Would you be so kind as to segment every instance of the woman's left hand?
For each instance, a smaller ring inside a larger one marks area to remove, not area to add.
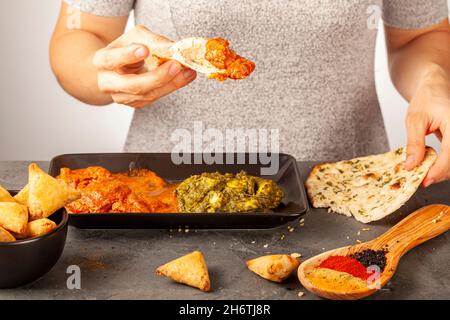
[[[423,183],[424,187],[450,179],[450,76],[444,69],[439,66],[433,66],[424,76],[411,102],[407,113],[406,122],[408,140],[407,147],[407,159],[405,165],[406,170],[411,170],[421,163],[424,159],[425,147],[425,137],[434,132],[441,142],[441,152],[437,160],[428,173]]]

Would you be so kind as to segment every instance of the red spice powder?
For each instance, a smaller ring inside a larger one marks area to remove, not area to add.
[[[345,256],[330,256],[321,263],[317,268],[325,268],[341,272],[344,272],[356,277],[366,280],[370,275],[365,267],[357,260],[353,258]]]

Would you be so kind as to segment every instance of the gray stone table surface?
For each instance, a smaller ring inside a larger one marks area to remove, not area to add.
[[[70,227],[65,249],[60,260],[48,274],[35,282],[21,288],[0,290],[0,299],[209,299],[318,299],[303,288],[295,276],[281,284],[271,283],[248,271],[245,264],[245,260],[267,254],[286,253],[301,253],[303,260],[327,250],[353,244],[358,240],[367,241],[381,234],[409,213],[422,206],[434,203],[450,204],[450,183],[446,182],[419,191],[400,211],[379,223],[364,225],[351,218],[328,213],[324,210],[311,209],[305,217],[304,227],[297,221],[288,224],[295,229],[290,233],[286,225],[272,230],[191,230],[187,233],[167,230],[83,230]],[[370,299],[450,299],[450,234],[446,233],[417,247],[404,256],[392,281]],[[155,275],[154,271],[159,265],[197,249],[205,254],[212,282],[212,291],[207,294]],[[19,189],[26,183],[28,162],[0,162],[0,184],[9,189]],[[67,268],[71,265],[78,265],[81,269],[81,290],[68,290],[66,283],[68,277]],[[298,163],[304,177],[309,171],[312,163]],[[48,162],[38,162],[43,169],[47,169]],[[306,293],[302,298],[297,295],[301,291]],[[368,227],[370,231],[361,231]]]

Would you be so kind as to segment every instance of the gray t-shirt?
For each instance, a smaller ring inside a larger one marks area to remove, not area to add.
[[[238,53],[256,61],[256,70],[247,80],[216,82],[201,75],[189,86],[161,99],[149,107],[135,111],[125,147],[126,151],[170,152],[175,144],[169,140],[177,128],[193,131],[195,121],[202,121],[203,129],[214,128],[224,133],[227,128],[279,130],[280,151],[292,154],[299,160],[334,160],[387,151],[388,143],[376,93],[374,79],[374,56],[377,31],[373,22],[377,15],[382,13],[384,22],[389,25],[401,28],[421,28],[438,23],[448,16],[447,0],[299,0],[283,1],[260,0],[67,0],[68,3],[88,13],[104,16],[126,16],[134,9],[136,23],[145,25],[154,32],[162,34],[174,40],[192,36],[219,37],[227,38]]]

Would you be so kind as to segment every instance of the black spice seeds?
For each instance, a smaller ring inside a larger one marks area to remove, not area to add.
[[[367,268],[368,267],[374,265],[376,265],[383,271],[386,265],[386,256],[387,250],[377,250],[377,251],[370,249],[368,249],[363,251],[354,253],[351,257],[357,260],[363,265]]]

